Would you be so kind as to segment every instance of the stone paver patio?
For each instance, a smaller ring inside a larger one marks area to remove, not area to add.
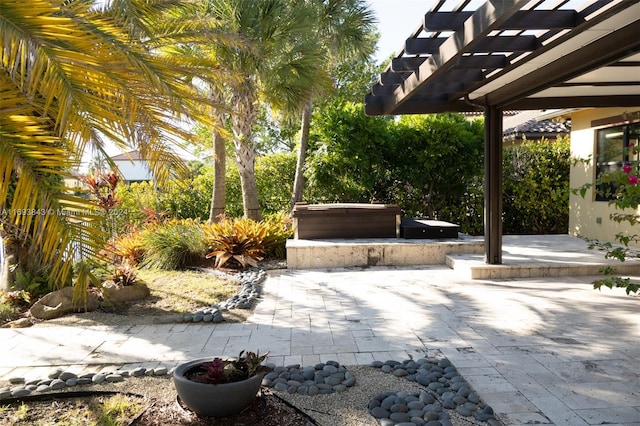
[[[0,329],[0,379],[18,376],[43,377],[55,366],[81,371],[97,371],[115,366],[172,367],[187,359],[220,355],[236,356],[242,349],[270,351],[270,361],[285,365],[298,363],[305,366],[332,359],[346,365],[367,364],[374,360],[403,359],[439,352],[448,357],[486,403],[492,406],[506,425],[531,424],[581,425],[610,424],[640,426],[640,300],[619,290],[594,291],[590,283],[595,277],[548,277],[484,280],[471,280],[467,275],[441,265],[420,267],[386,267],[272,271],[265,282],[263,298],[246,324],[162,324],[146,326],[92,327],[37,326],[25,329]]]

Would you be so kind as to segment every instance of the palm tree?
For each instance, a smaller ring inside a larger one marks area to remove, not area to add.
[[[321,51],[313,30],[315,13],[309,2],[276,0],[208,0],[209,10],[218,21],[226,23],[227,29],[246,42],[246,46],[237,49],[226,46],[214,46],[216,59],[222,68],[238,77],[238,82],[226,85],[229,95],[230,125],[234,147],[235,159],[240,174],[245,216],[258,221],[261,217],[254,171],[256,144],[253,130],[261,101],[278,110],[292,110],[298,108],[318,79],[326,79],[321,62]]]
[[[136,149],[148,160],[155,176],[161,181],[171,174],[188,170],[172,150],[172,143],[182,143],[190,137],[180,120],[208,120],[204,105],[214,106],[185,81],[185,76],[197,75],[202,81],[214,83],[218,76],[213,66],[161,54],[178,43],[216,42],[209,24],[201,19],[175,20],[173,12],[179,3],[172,0],[112,0],[107,3],[94,3],[83,0],[3,0],[0,10],[0,42],[2,71],[0,76],[0,236],[11,241],[13,261],[23,266],[29,261],[49,268],[48,278],[51,286],[64,286],[70,281],[74,259],[95,258],[104,243],[105,235],[96,224],[103,218],[93,213],[97,206],[83,197],[74,196],[58,177],[67,177],[80,163],[83,153],[91,148],[105,156],[105,139],[109,139],[124,149]]]
[[[317,15],[315,30],[318,38],[322,45],[324,58],[322,62],[326,67],[326,71],[333,75],[336,67],[346,60],[357,61],[367,58],[373,53],[376,41],[375,36],[375,21],[373,13],[364,0],[312,0],[312,4],[315,6]],[[314,95],[323,89],[320,85],[316,85],[313,89],[308,92],[302,111],[297,163],[291,202],[291,210],[295,203],[302,200],[304,184],[304,167],[309,140],[309,132]]]

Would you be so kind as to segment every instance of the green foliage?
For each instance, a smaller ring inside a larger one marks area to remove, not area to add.
[[[255,170],[258,189],[260,206],[261,210],[265,216],[287,212],[291,196],[296,165],[296,154],[282,152],[264,156],[260,156],[256,160]]]
[[[146,217],[145,210],[160,212],[164,210],[160,200],[159,191],[155,188],[151,182],[138,182],[127,185],[122,185],[117,188],[116,196],[120,201],[117,218],[116,216],[117,223],[115,226],[119,234],[126,232],[132,227],[134,228],[139,227],[143,224]]]
[[[627,295],[629,295],[632,293],[636,293],[640,291],[640,284],[636,282],[632,282],[630,278],[624,278],[617,276],[610,276],[601,280],[597,280],[593,283],[594,289],[600,290],[604,286],[610,288],[624,288]],[[610,274],[615,272],[604,270],[600,272],[602,272],[605,274]]]
[[[205,258],[215,258],[215,268],[226,266],[237,269],[244,269],[250,266],[257,266],[259,260],[263,259],[265,253],[264,242],[268,234],[268,227],[259,222],[247,218],[226,219],[203,226],[204,239],[209,251]]]
[[[28,271],[21,270],[17,270],[15,276],[14,288],[32,295],[35,296],[41,295],[49,292],[53,290],[53,288],[48,281],[46,270],[41,270],[35,273],[32,273]]]
[[[469,185],[483,170],[483,126],[480,120],[469,121],[459,114],[439,114],[437,115],[413,116],[402,117],[396,127],[396,136],[392,151],[385,154],[393,174],[392,195],[409,216],[424,216],[440,219],[440,211],[447,206],[459,204]]]
[[[568,229],[569,205],[570,146],[568,138],[561,138],[554,142],[546,140],[535,142],[524,141],[522,144],[505,148],[503,164],[504,174],[504,192],[503,196],[504,230],[505,234],[535,234],[566,233]]]
[[[456,200],[452,199],[438,211],[438,219],[448,222],[459,224],[461,232],[471,235],[482,235],[484,231],[484,181],[482,176],[475,176],[470,180],[465,192]]]
[[[143,245],[146,249],[142,267],[172,270],[179,270],[196,263],[202,258],[205,248],[202,230],[197,220],[185,220],[173,219],[161,224],[146,226],[142,232]]]
[[[117,259],[115,260],[121,263],[128,263],[135,266],[141,263],[144,257],[146,250],[145,241],[144,241],[142,232],[131,231],[125,234],[122,234],[112,240],[109,247],[110,252]]]
[[[580,188],[572,189],[573,194],[579,194],[584,198],[588,189],[593,187],[599,195],[605,195],[611,198],[609,205],[613,205],[617,211],[610,215],[610,219],[618,223],[627,222],[632,228],[640,223],[640,217],[637,213],[637,209],[640,202],[640,185],[639,187],[640,165],[640,160],[632,160],[624,163],[620,170],[601,174],[596,180],[596,185],[586,184]],[[640,259],[640,251],[631,247],[632,244],[636,246],[640,243],[640,237],[636,234],[627,233],[616,233],[615,240],[619,245],[595,240],[589,241],[589,247],[605,251],[605,258],[612,258],[624,262],[630,258]],[[602,286],[610,288],[624,288],[627,294],[640,292],[640,283],[627,278],[617,276],[614,268],[607,267],[601,271],[606,277],[593,283],[595,289],[601,290]],[[625,158],[637,158],[636,147],[631,143],[624,151]]]
[[[370,202],[374,201],[400,204],[405,216],[427,216],[439,218],[441,214],[448,217],[470,215],[475,219],[475,213],[455,213],[447,206],[458,205],[469,185],[482,170],[483,129],[481,121],[468,122],[462,115],[449,114],[403,117],[397,122],[387,117],[369,117],[364,114],[362,104],[338,101],[326,104],[320,112],[314,115],[307,175],[310,190],[307,194],[307,202]]]
[[[192,164],[192,178],[171,181],[163,188],[156,188],[149,182],[135,183],[119,187],[116,195],[120,201],[119,208],[115,210],[117,214],[119,233],[125,233],[132,225],[134,229],[143,226],[153,212],[177,219],[196,219],[204,221],[208,219],[213,183],[212,165]],[[294,153],[276,153],[257,157],[255,168],[261,210],[267,215],[281,213],[287,211],[295,171],[296,157]],[[231,217],[240,217],[243,213],[241,185],[237,167],[233,161],[227,161],[226,182],[226,214]]]
[[[292,221],[289,215],[282,213],[280,214],[274,214],[266,216],[260,223],[266,228],[266,234],[263,239],[263,243],[265,252],[265,258],[278,259],[282,259],[286,258],[286,240],[292,238],[294,233],[292,226]]]
[[[362,105],[342,101],[328,102],[313,118],[310,153],[307,163],[307,182],[309,187],[305,197],[307,202],[369,202],[374,201],[399,204],[405,217],[430,217],[460,224],[462,232],[478,235],[483,233],[484,202],[483,153],[484,126],[481,120],[468,121],[460,114],[444,114],[420,116],[404,116],[396,121],[386,118],[364,116]],[[555,142],[525,143],[521,146],[505,149],[504,160],[504,199],[505,233],[522,233],[526,234],[566,232],[568,224],[569,166],[569,141],[565,139]]]
[[[365,116],[362,104],[340,101],[327,104],[313,115],[310,137],[310,148],[307,163],[307,178],[308,190],[305,198],[311,202],[358,202],[385,201],[379,198],[386,195],[383,188],[388,180],[384,155],[387,150],[386,146],[390,141],[390,118]]]

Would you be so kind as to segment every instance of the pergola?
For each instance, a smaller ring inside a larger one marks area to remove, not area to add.
[[[366,114],[374,115],[424,114],[428,113],[485,111],[485,262],[492,264],[502,264],[502,110],[639,106],[640,102],[640,2],[636,0],[603,1],[593,0],[519,0],[457,1],[439,0],[425,15],[422,23],[409,36],[403,48],[395,55],[365,99]]]

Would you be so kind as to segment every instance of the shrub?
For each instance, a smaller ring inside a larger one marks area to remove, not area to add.
[[[562,138],[555,141],[525,142],[521,145],[505,148],[503,165],[504,169],[504,193],[503,197],[504,215],[504,234],[547,234],[568,232],[569,204],[569,176],[571,164],[569,142],[569,138]]]
[[[184,219],[175,219],[159,224],[146,226],[142,233],[142,241],[146,249],[142,267],[153,268],[171,270],[183,269],[198,262],[202,259],[205,248],[202,229],[199,221]]]
[[[280,259],[286,258],[286,240],[293,237],[293,232],[292,221],[288,215],[282,214],[273,214],[264,218],[261,223],[266,229],[266,235],[263,240],[265,252],[265,258]]]
[[[209,251],[207,258],[215,257],[215,267],[219,268],[226,265],[236,269],[243,269],[249,266],[257,266],[257,262],[263,259],[265,251],[263,242],[267,235],[267,227],[258,222],[248,219],[224,219],[220,221],[203,226],[204,239]]]
[[[116,258],[115,260],[121,263],[127,262],[132,265],[137,265],[142,262],[146,249],[142,233],[135,231],[131,231],[127,233],[120,235],[113,239],[110,246],[111,252]]]

